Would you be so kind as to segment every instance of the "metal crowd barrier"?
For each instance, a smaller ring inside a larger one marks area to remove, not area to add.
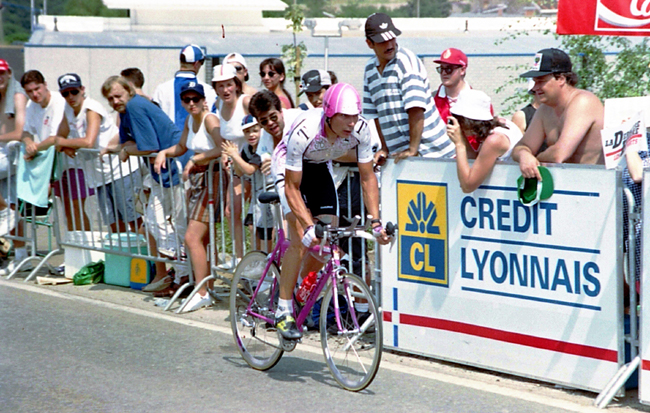
[[[44,264],[54,271],[47,261],[51,256],[62,253],[61,248],[73,248],[164,263],[169,266],[184,265],[191,269],[190,261],[184,254],[183,240],[170,224],[170,216],[158,216],[159,232],[157,249],[153,247],[146,233],[151,231],[144,216],[146,210],[145,187],[148,183],[161,194],[161,201],[171,203],[171,210],[182,207],[182,218],[187,226],[188,215],[186,198],[179,199],[163,189],[162,184],[151,179],[148,163],[156,154],[143,157],[133,157],[126,163],[120,162],[117,154],[107,154],[100,159],[98,149],[80,149],[73,160],[63,153],[57,153],[53,176],[61,178],[65,172],[70,179],[70,169],[81,169],[84,175],[84,183],[77,179],[58,180],[52,185],[58,194],[80,194],[87,191],[85,203],[70,196],[56,197],[50,195],[53,217],[53,226],[57,247],[44,258],[25,281],[30,281]],[[228,294],[230,278],[227,274],[235,271],[238,258],[235,233],[239,231],[235,223],[241,223],[241,257],[250,249],[255,249],[256,227],[260,213],[265,214],[265,207],[257,207],[256,189],[273,190],[272,186],[256,181],[257,177],[236,178],[232,169],[215,168],[221,161],[217,158],[209,164],[209,211],[210,219],[208,256],[211,272],[199,285],[195,285],[191,270],[188,281],[182,284],[164,307],[168,311],[188,287],[194,287],[185,303],[206,283],[218,279],[226,285],[211,291],[216,299]],[[359,193],[360,202],[355,212],[352,204],[353,192],[360,188],[357,168],[343,168],[338,183],[347,186],[347,210],[361,215],[361,223],[365,222],[363,195]],[[367,275],[367,259],[360,259],[360,276],[372,282],[373,289],[379,299],[379,259],[375,260],[375,276]],[[348,242],[348,270],[353,273],[354,252],[351,238]],[[110,236],[120,232],[141,233],[145,240],[128,237]],[[9,239],[29,242],[36,239],[35,225],[31,237],[8,236]],[[107,201],[106,192],[118,192],[122,195],[113,204]],[[174,163],[179,170],[179,179],[183,169],[176,159],[167,159],[168,171]],[[232,182],[240,179],[242,192],[236,196]],[[134,217],[124,216],[124,212],[141,204]],[[247,231],[246,216],[250,210],[252,217],[252,231]],[[213,189],[214,173],[219,173],[219,188]],[[369,252],[364,240],[360,248],[363,258]],[[230,220],[225,215],[227,198],[230,200]],[[39,259],[34,247],[32,253],[25,261]],[[235,211],[235,196],[239,197],[241,211]],[[250,186],[250,198],[246,198],[245,186]],[[267,228],[274,228],[273,221],[262,225]],[[355,214],[342,211],[340,215],[350,217]],[[59,201],[63,206],[61,215],[56,205]],[[58,229],[61,222],[66,229],[62,234]],[[16,150],[20,144],[16,142],[10,146]],[[181,312],[185,304],[181,304],[176,312]],[[19,266],[9,277],[13,276],[20,270]]]
[[[7,145],[8,151],[8,161],[7,194],[2,194],[7,202],[14,211],[13,222],[14,230],[12,234],[7,227],[1,231],[6,234],[2,237],[11,241],[14,243],[14,248],[16,242],[24,242],[26,248],[29,244],[28,252],[28,256],[15,264],[13,270],[7,275],[7,279],[11,279],[29,263],[37,263],[27,276],[25,282],[32,280],[36,275],[45,265],[50,273],[56,273],[56,271],[48,261],[54,256],[64,252],[59,248],[52,250],[51,246],[45,256],[38,256],[38,248],[37,223],[46,221],[37,221],[41,218],[37,215],[37,210],[36,206],[26,203],[18,199],[18,193],[16,183],[18,162],[20,155],[21,142],[11,142]],[[53,230],[57,245],[59,245],[60,235],[58,228],[54,225]],[[46,203],[43,207],[49,210],[52,206],[52,199],[49,197]],[[20,216],[21,211],[29,216],[24,219]],[[19,228],[21,225],[23,229],[23,235],[19,235]],[[26,222],[30,224],[29,232],[25,227]],[[6,224],[9,225],[9,219]]]

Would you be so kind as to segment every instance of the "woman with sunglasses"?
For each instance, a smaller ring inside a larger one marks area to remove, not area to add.
[[[262,82],[266,88],[276,94],[279,98],[284,109],[294,108],[295,106],[289,92],[284,88],[285,74],[285,69],[282,60],[275,58],[267,58],[260,63],[260,75]]]
[[[191,81],[182,86],[180,91],[181,103],[188,114],[181,137],[178,143],[158,153],[154,163],[154,170],[159,173],[168,166],[165,158],[178,157],[186,153],[188,149],[194,151],[194,155],[190,158],[185,167],[182,176],[183,180],[190,182],[190,188],[187,193],[189,214],[187,230],[185,234],[185,244],[188,250],[197,285],[208,276],[210,271],[207,256],[207,247],[209,240],[208,182],[210,175],[208,169],[210,161],[221,156],[221,148],[222,140],[219,130],[219,122],[218,117],[207,109],[205,103],[205,94],[203,86],[197,82]],[[207,287],[203,286],[191,299],[184,311],[188,312],[212,305],[212,300],[207,291]],[[219,186],[219,173],[212,173],[214,194],[218,194]]]
[[[508,160],[514,147],[523,136],[520,130],[512,121],[492,115],[491,99],[488,95],[481,91],[469,89],[461,92],[456,103],[451,108],[451,113],[448,119],[447,134],[456,147],[456,158],[458,179],[463,192],[468,193],[478,188],[489,175],[498,160]],[[468,159],[475,159],[474,163],[470,167]]]
[[[251,97],[242,93],[242,85],[237,75],[236,69],[230,64],[214,66],[212,84],[218,96],[216,112],[218,117],[220,135],[222,139],[230,141],[236,144],[239,150],[243,149],[246,142],[242,128],[242,120],[249,113],[248,108]],[[243,255],[243,228],[241,219],[242,209],[242,183],[240,177],[234,176],[232,182],[228,182],[225,188],[226,200],[225,215],[234,230],[235,254],[238,261]],[[236,262],[230,261],[220,264],[221,269],[231,269]],[[222,163],[225,171],[229,166],[229,159],[223,156]],[[233,199],[229,199],[231,195],[230,185],[233,189]]]

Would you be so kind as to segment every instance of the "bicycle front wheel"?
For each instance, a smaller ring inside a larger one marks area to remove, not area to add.
[[[279,339],[273,323],[268,320],[273,320],[278,289],[279,271],[276,264],[272,263],[262,281],[262,277],[267,261],[267,254],[260,251],[252,251],[244,256],[235,271],[231,285],[230,300],[230,314],[233,336],[239,352],[245,361],[253,368],[259,370],[268,370],[277,364],[283,353]],[[256,294],[255,291],[261,280],[261,285]]]
[[[362,279],[352,274],[343,274],[337,281],[335,288],[329,282],[321,306],[321,311],[319,324],[321,336],[321,343],[327,365],[336,381],[344,388],[351,391],[359,391],[364,389],[372,382],[379,368],[383,347],[382,326],[379,309],[369,289]],[[368,302],[369,312],[359,312],[354,307],[354,303],[358,303]]]

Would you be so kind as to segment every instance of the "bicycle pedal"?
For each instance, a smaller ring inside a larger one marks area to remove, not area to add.
[[[278,334],[280,341],[280,346],[284,352],[285,351],[290,352],[294,350],[296,346],[299,342],[302,342],[302,339],[294,340],[288,340],[284,339],[278,332]]]

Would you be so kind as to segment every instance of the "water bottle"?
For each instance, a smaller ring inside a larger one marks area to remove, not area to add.
[[[315,288],[318,277],[318,272],[309,272],[308,276],[303,280],[298,290],[296,297],[299,304],[304,304],[312,291]]]

